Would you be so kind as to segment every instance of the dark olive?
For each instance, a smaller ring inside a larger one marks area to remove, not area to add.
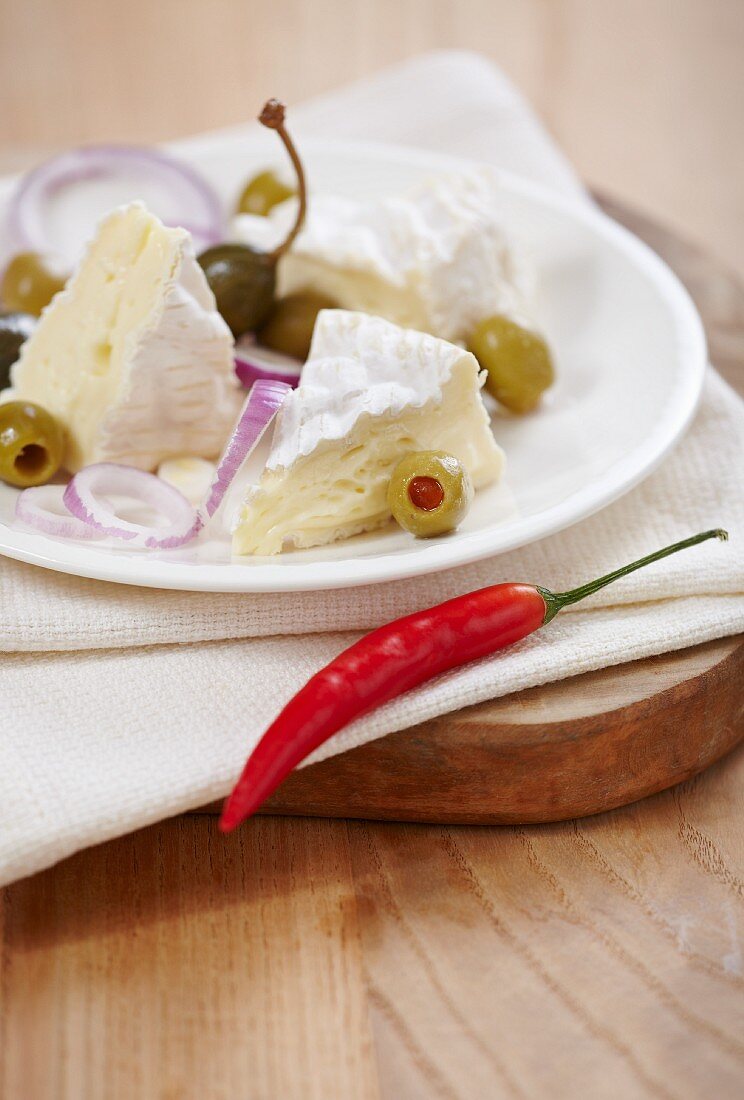
[[[554,382],[554,368],[551,353],[544,339],[537,333],[501,315],[496,315],[481,322],[468,339],[468,348],[487,372],[486,389],[505,407],[518,414],[527,413],[536,407],[542,394]]]
[[[216,299],[217,307],[235,337],[255,330],[266,318],[273,304],[276,284],[276,265],[271,255],[237,243],[213,246],[197,257]]]
[[[306,184],[302,165],[292,141],[284,126],[285,107],[273,98],[265,104],[258,119],[262,124],[277,131],[288,152],[298,179],[298,207],[294,222],[283,241],[269,253],[242,244],[228,243],[215,246],[205,251],[198,258],[215,296],[217,307],[236,338],[248,332],[255,331],[267,318],[275,297],[277,262],[292,245],[303,224],[307,207]]]
[[[52,259],[35,252],[24,252],[16,255],[10,260],[3,274],[0,289],[0,298],[7,309],[14,311],[21,311],[38,316],[56,294],[64,288],[66,280],[65,276]]]
[[[37,320],[29,314],[18,312],[11,313],[0,313],[0,389],[6,388],[10,383],[10,369],[19,356],[21,346],[34,330]]]
[[[295,190],[282,181],[273,171],[268,170],[262,172],[251,178],[242,192],[237,205],[237,212],[263,216],[268,215],[273,208],[296,194]]]
[[[275,301],[267,318],[257,332],[258,341],[266,347],[304,362],[308,355],[317,314],[323,309],[338,309],[337,303],[327,296],[311,290],[306,290],[293,293]]]
[[[12,485],[24,488],[43,484],[50,480],[59,469],[64,455],[65,436],[62,428],[52,415],[40,406],[25,401],[13,401],[0,404],[0,479]]]

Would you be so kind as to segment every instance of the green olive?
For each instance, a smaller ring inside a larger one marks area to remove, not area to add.
[[[0,405],[0,478],[9,484],[23,488],[40,485],[49,481],[59,469],[64,455],[65,436],[61,427],[52,415],[40,406],[25,401],[14,401]]]
[[[478,325],[468,341],[468,347],[488,373],[486,388],[503,406],[518,414],[527,413],[536,407],[542,394],[554,382],[554,368],[551,353],[544,339],[538,334],[503,316],[497,315],[485,320]]]
[[[418,537],[423,538],[444,534],[455,529],[468,512],[473,496],[473,487],[469,475],[459,460],[450,454],[437,451],[408,453],[395,467],[388,488],[388,505],[396,521],[406,530]]]
[[[275,302],[266,320],[257,332],[258,341],[266,347],[305,362],[308,355],[317,314],[323,309],[339,308],[334,300],[322,294],[309,290],[293,293]]]
[[[238,243],[226,243],[209,248],[198,257],[215,297],[218,309],[235,337],[253,331],[263,323],[273,304],[276,284],[276,261],[272,255]]]
[[[27,313],[38,316],[49,303],[56,293],[63,289],[66,281],[62,274],[49,259],[36,252],[23,252],[13,257],[8,264],[3,275],[0,287],[0,298],[7,309]]]
[[[262,216],[268,215],[273,208],[296,194],[296,190],[286,184],[272,171],[266,170],[251,178],[242,192],[237,205],[237,213],[244,213]]]
[[[32,333],[36,324],[36,319],[29,314],[18,312],[11,313],[0,313],[0,389],[6,388],[10,383],[10,369],[19,356],[21,347],[25,341]]]

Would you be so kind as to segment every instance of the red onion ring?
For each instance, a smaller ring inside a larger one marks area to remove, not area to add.
[[[205,523],[215,514],[241,467],[258,444],[292,388],[287,382],[277,379],[259,379],[252,386],[231,436],[218,462],[214,479],[199,510]]]
[[[43,533],[54,537],[91,540],[103,537],[97,530],[71,515],[67,510],[63,501],[64,486],[54,485],[44,485],[23,490],[16,499],[15,514],[16,520]]]
[[[138,172],[145,178],[160,179],[183,207],[183,224],[193,236],[197,250],[218,242],[223,236],[223,216],[219,200],[209,184],[188,165],[165,153],[145,147],[109,145],[92,145],[68,151],[43,163],[23,177],[10,200],[7,213],[8,232],[17,250],[50,251],[50,244],[45,226],[44,209],[47,200],[64,187],[84,180]]]
[[[161,550],[178,548],[195,538],[218,509],[240,469],[260,441],[291,389],[289,385],[281,381],[260,380],[253,385],[216,469],[215,476],[200,507],[196,509],[174,486],[150,473],[116,463],[97,463],[84,468],[73,477],[65,489],[52,485],[24,490],[16,500],[16,519],[54,537],[69,538],[91,538],[109,536],[126,541],[132,547]],[[155,525],[134,523],[120,517],[105,497],[118,493],[152,508],[164,517],[164,523]],[[67,509],[67,514],[54,511],[54,505]]]
[[[302,364],[293,358],[257,346],[253,337],[241,337],[234,350],[235,372],[241,383],[248,388],[258,381],[275,381],[285,383],[294,389],[299,383]]]
[[[171,549],[179,547],[192,540],[203,526],[202,519],[189,502],[177,489],[148,472],[115,463],[97,463],[84,468],[73,477],[64,492],[63,501],[72,516],[103,534],[127,541],[131,546],[152,549]],[[104,497],[110,494],[119,494],[133,498],[161,513],[167,521],[161,525],[138,524],[120,518]]]

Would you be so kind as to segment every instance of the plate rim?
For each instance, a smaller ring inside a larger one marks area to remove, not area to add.
[[[154,561],[151,557],[121,556],[80,543],[62,543],[38,534],[17,531],[0,522],[0,555],[65,574],[145,588],[222,593],[268,593],[334,590],[402,580],[428,572],[440,572],[494,557],[551,536],[587,518],[621,498],[654,472],[688,429],[701,399],[708,359],[704,326],[693,300],[679,278],[651,247],[593,204],[554,191],[550,187],[489,164],[505,187],[586,225],[616,247],[653,281],[673,314],[682,369],[674,404],[641,446],[615,462],[598,481],[529,518],[521,520],[519,530],[493,547],[494,530],[466,532],[453,539],[422,546],[417,552],[296,564],[187,563]],[[485,162],[414,147],[379,142],[312,139],[306,142],[308,153],[381,158],[392,162],[429,168],[434,172],[482,169]],[[165,147],[194,159],[240,135],[224,131],[170,143]],[[148,561],[147,577],[141,577],[141,562]],[[10,183],[6,176],[0,186]]]

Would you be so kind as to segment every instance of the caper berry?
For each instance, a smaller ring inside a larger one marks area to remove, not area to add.
[[[276,301],[262,326],[257,331],[258,341],[266,347],[304,362],[308,355],[317,314],[323,309],[338,309],[336,301],[311,289],[290,294]]]
[[[49,259],[36,252],[23,252],[14,256],[7,265],[0,286],[0,298],[7,310],[18,311],[38,316],[49,303],[56,293],[63,289],[66,281],[62,274]]]
[[[237,212],[263,216],[268,215],[273,208],[296,194],[296,191],[285,183],[272,171],[267,170],[256,175],[247,183],[238,201]]]
[[[387,493],[388,505],[396,521],[406,530],[420,538],[435,536],[454,530],[466,515],[473,498],[473,487],[470,477],[460,461],[450,454],[436,451],[426,451],[407,454],[393,470]]]
[[[496,315],[481,322],[470,336],[468,347],[488,374],[485,387],[502,405],[516,413],[527,413],[536,407],[542,394],[554,382],[554,368],[551,353],[544,339],[538,334],[503,316]]]
[[[235,337],[254,330],[263,322],[270,310],[274,299],[276,280],[276,265],[271,255],[241,244],[228,243],[209,248],[198,257],[215,297],[218,309]]]
[[[13,401],[0,405],[0,478],[9,484],[23,488],[40,485],[49,481],[59,469],[64,455],[65,436],[62,428],[51,414],[38,405],[22,401]]]
[[[19,356],[21,347],[25,341],[31,334],[36,324],[35,318],[29,314],[18,312],[11,313],[0,313],[0,389],[6,388],[10,383],[10,369]]]
[[[280,258],[291,246],[302,226],[306,215],[307,201],[304,171],[294,145],[285,128],[285,107],[279,102],[271,98],[264,106],[258,120],[265,126],[276,130],[285,146],[297,174],[299,203],[294,223],[281,243],[269,253],[240,244],[222,244],[206,250],[198,258],[215,296],[217,307],[236,338],[259,327],[267,317],[274,300],[276,287],[276,266]]]

